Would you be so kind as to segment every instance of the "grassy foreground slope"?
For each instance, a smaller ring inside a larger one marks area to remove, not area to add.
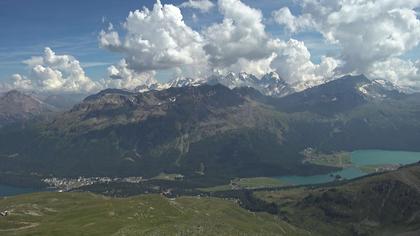
[[[305,235],[305,233],[269,214],[252,213],[239,207],[235,202],[213,198],[182,197],[172,200],[156,195],[146,195],[129,198],[112,198],[86,193],[35,193],[37,194],[24,195],[0,200],[0,211],[9,210],[11,215],[4,217],[0,217],[0,235],[146,235]]]

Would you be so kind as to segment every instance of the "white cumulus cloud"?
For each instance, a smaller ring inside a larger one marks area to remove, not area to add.
[[[163,69],[173,69],[184,66],[202,66],[206,61],[206,56],[202,48],[203,40],[200,34],[185,24],[183,17],[179,8],[173,5],[167,4],[163,6],[159,0],[154,5],[152,11],[146,8],[129,13],[128,17],[124,23],[125,34],[122,38],[111,26],[107,31],[102,31],[99,38],[101,46],[108,49],[122,53],[127,67],[135,72],[140,73]]]
[[[339,47],[343,63],[340,69],[344,73],[371,73],[385,63],[392,62],[402,61],[398,58],[419,45],[420,41],[420,21],[414,9],[420,7],[420,0],[391,1],[385,0],[340,0],[334,1],[312,0],[297,0],[301,7],[301,15],[295,16],[291,14],[289,8],[284,8],[272,13],[277,22],[283,25],[288,29],[293,32],[312,30],[320,32],[329,43],[337,45]],[[399,77],[405,77],[404,71],[400,70]],[[393,78],[398,75],[394,74]]]
[[[211,26],[204,31],[204,37],[206,41],[205,50],[209,57],[209,63],[214,70],[219,73],[226,73],[230,71],[251,73],[260,76],[275,70],[284,78],[291,83],[296,84],[303,82],[307,85],[311,85],[318,84],[328,78],[333,77],[335,69],[339,61],[329,57],[324,57],[320,64],[316,64],[311,61],[311,55],[303,42],[292,39],[287,42],[282,40],[271,37],[266,31],[261,11],[250,7],[239,0],[218,0],[219,9],[224,17],[222,22]]]
[[[273,52],[269,57],[261,59],[255,60],[250,60],[242,58],[239,59],[236,63],[231,65],[228,67],[221,69],[220,68],[217,72],[220,74],[227,74],[230,72],[234,72],[238,73],[241,72],[245,72],[249,74],[252,74],[258,77],[260,77],[270,72],[274,71],[271,66],[275,58],[277,58],[277,54]]]
[[[278,74],[289,83],[296,86],[298,90],[317,85],[324,82],[327,79],[332,79],[335,75],[335,69],[340,65],[340,61],[330,57],[322,57],[320,63],[316,64],[311,61],[311,55],[304,42],[293,39],[288,40],[290,41],[285,42],[277,40],[274,47],[276,48],[277,56],[273,63],[273,67],[276,68]]]
[[[311,15],[307,14],[304,14],[300,16],[295,16],[291,13],[289,8],[288,7],[285,7],[273,12],[272,15],[274,19],[277,23],[285,26],[287,30],[291,32],[292,33],[298,32],[303,30],[313,28],[315,23],[312,19]]]
[[[267,47],[269,39],[265,31],[265,26],[262,21],[263,17],[261,11],[249,7],[239,0],[218,0],[219,9],[224,17],[223,22],[214,24],[204,31],[204,36],[206,40],[205,50],[209,56],[209,60],[213,68],[225,68],[244,60],[256,61],[270,57],[272,53]]]
[[[397,58],[391,58],[384,61],[376,62],[370,67],[367,73],[368,76],[374,79],[386,79],[397,85],[403,89],[410,91],[420,91],[420,60],[415,61],[409,60],[404,60]]]
[[[137,72],[127,67],[127,64],[123,58],[118,64],[108,67],[107,72],[108,79],[105,79],[101,82],[105,85],[103,86],[109,88],[116,88],[133,89],[137,87],[137,86],[154,84],[158,82],[154,79],[155,73],[154,71],[141,72]]]
[[[207,12],[211,10],[214,6],[214,4],[209,0],[188,0],[180,5],[181,8],[192,8],[200,10],[202,12]]]
[[[30,72],[28,76],[17,74],[13,75],[10,81],[3,84],[2,88],[28,90],[36,90],[44,92],[67,92],[71,93],[76,92],[91,92],[102,88],[102,86],[85,75],[85,73],[78,60],[69,55],[56,55],[54,51],[47,47],[42,56],[36,56],[23,62],[29,67]]]

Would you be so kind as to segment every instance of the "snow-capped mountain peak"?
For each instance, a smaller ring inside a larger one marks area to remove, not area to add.
[[[284,80],[275,72],[271,72],[263,76],[259,82],[258,80],[258,84],[260,88],[259,90],[264,94],[271,96],[282,97],[290,94],[295,92],[295,90]]]
[[[277,73],[273,71],[274,72],[271,72],[265,75],[260,79],[263,80],[268,80],[268,81],[272,80],[276,81],[283,80],[281,81],[286,82],[282,79],[281,79],[279,75],[277,74],[279,73]]]
[[[396,85],[391,82],[384,80],[369,80],[369,82],[363,83],[358,86],[358,90],[365,96],[374,99],[383,99],[389,97],[394,97],[399,95],[402,93],[402,89],[400,88]]]
[[[135,92],[139,92],[141,93],[149,91],[158,90],[163,90],[169,88],[166,84],[158,83],[153,83],[151,84],[145,84],[138,86],[134,89]]]

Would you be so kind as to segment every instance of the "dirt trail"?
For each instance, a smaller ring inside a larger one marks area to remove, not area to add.
[[[19,223],[27,224],[28,225],[17,228],[5,229],[0,229],[0,232],[6,232],[17,231],[24,230],[32,228],[39,226],[39,223],[22,222]]]

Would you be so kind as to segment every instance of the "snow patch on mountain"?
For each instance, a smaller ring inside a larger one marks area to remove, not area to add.
[[[260,78],[244,72],[238,73],[231,72],[225,75],[213,75],[205,79],[199,78],[178,77],[166,83],[147,83],[140,86],[135,89],[135,92],[145,92],[155,90],[163,90],[174,87],[176,88],[192,86],[193,87],[205,84],[215,85],[216,84],[221,84],[231,89],[243,87],[251,87],[268,96],[283,97],[291,94],[322,85],[338,79],[333,78],[322,81],[307,81],[295,84],[289,84],[275,72],[268,73]],[[381,99],[401,93],[406,93],[406,91],[394,84],[386,80],[370,80],[361,74],[360,79],[356,84],[355,90],[356,89],[367,98],[377,99]],[[354,79],[357,77],[349,77]]]
[[[167,89],[173,87],[178,87],[199,86],[205,84],[221,84],[231,89],[243,87],[250,87],[255,89],[259,91],[263,94],[268,96],[272,96],[281,97],[288,95],[295,92],[295,90],[281,78],[277,73],[273,72],[267,74],[260,78],[257,77],[251,74],[248,74],[244,72],[239,73],[235,73],[231,72],[226,75],[213,75],[205,79],[198,79],[182,77],[179,77],[166,83],[147,83],[137,87],[135,90],[137,92],[144,92],[154,90],[162,90]]]

